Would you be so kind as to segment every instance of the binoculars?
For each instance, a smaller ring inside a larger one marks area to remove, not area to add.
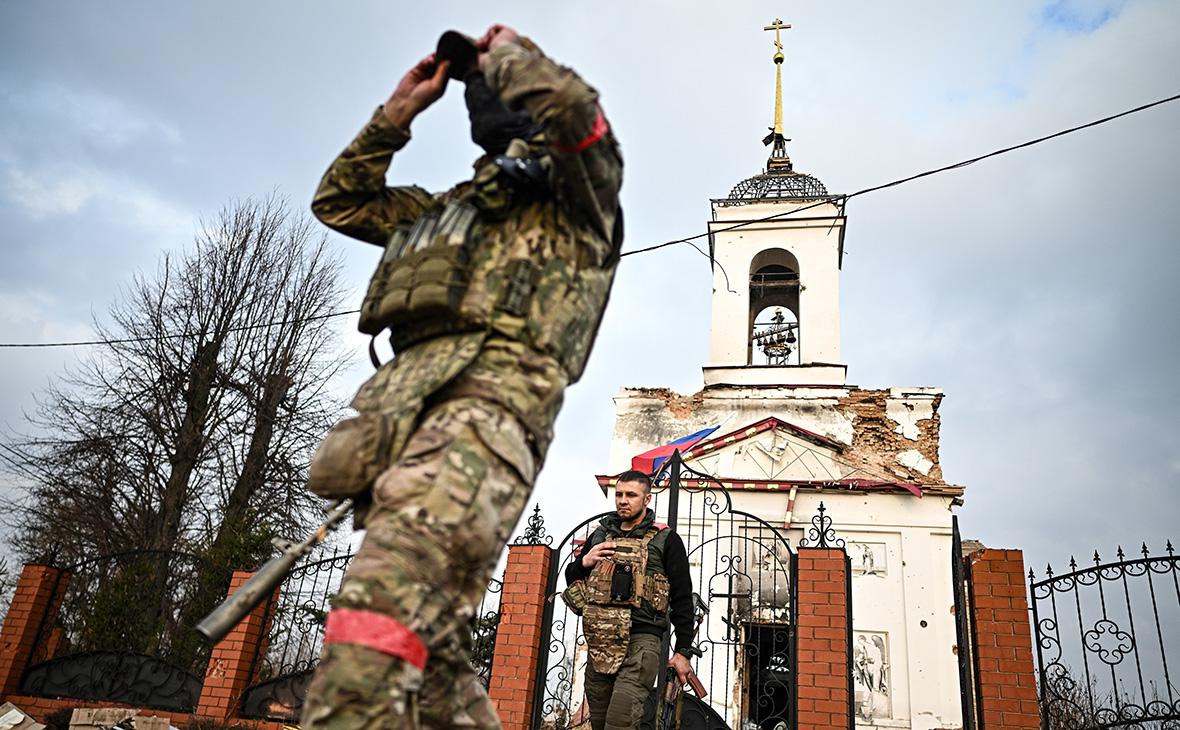
[[[477,67],[478,50],[474,39],[455,30],[448,30],[441,35],[437,45],[435,56],[438,62],[450,61],[450,66],[447,74],[451,79],[462,80]]]

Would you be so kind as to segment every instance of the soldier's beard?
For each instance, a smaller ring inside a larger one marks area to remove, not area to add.
[[[469,114],[472,140],[490,155],[503,154],[512,138],[527,140],[540,131],[540,127],[526,110],[512,111],[505,106],[499,97],[487,84],[482,72],[473,70],[464,80],[466,85],[465,99]]]

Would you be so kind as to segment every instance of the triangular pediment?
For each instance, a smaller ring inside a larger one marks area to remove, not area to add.
[[[750,425],[700,442],[681,453],[687,471],[684,482],[700,488],[767,491],[803,489],[903,490],[920,497],[923,490],[915,483],[891,478],[854,464],[843,457],[846,445],[775,417],[769,417]],[[616,483],[618,475],[597,474],[594,479],[604,492]]]
[[[770,417],[749,426],[697,444],[684,455],[685,463],[693,469],[709,474],[722,475],[729,479],[805,483],[839,482],[853,475],[855,469],[839,458],[844,446],[838,442],[774,417]]]

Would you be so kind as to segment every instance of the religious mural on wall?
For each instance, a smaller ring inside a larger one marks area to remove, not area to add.
[[[892,709],[891,664],[889,660],[888,637],[886,632],[854,631],[853,658],[853,668],[855,711],[857,722],[871,724],[874,720],[892,718]]]
[[[885,543],[869,542],[848,542],[847,549],[851,562],[853,576],[872,576],[883,577],[888,574],[887,555]]]

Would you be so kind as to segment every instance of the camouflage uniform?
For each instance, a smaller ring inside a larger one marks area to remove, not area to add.
[[[568,584],[585,579],[588,604],[582,609],[583,626],[589,658],[585,668],[585,692],[592,730],[635,730],[640,726],[645,706],[662,666],[662,639],[671,624],[675,629],[674,651],[686,654],[694,639],[692,584],[685,547],[681,538],[665,525],[656,522],[654,512],[649,508],[642,519],[630,529],[624,529],[617,513],[606,516],[565,569]],[[601,560],[594,570],[585,568],[580,559],[596,545],[610,540],[619,544],[627,540],[640,543],[647,554],[644,569],[648,576],[667,575],[663,599],[642,590],[643,599],[632,609],[594,604],[596,595],[610,584],[605,564],[619,559],[617,551],[614,558]],[[593,615],[594,610],[602,612],[597,619]],[[596,590],[595,580],[602,580]]]
[[[544,131],[528,143],[546,156],[553,194],[513,204],[479,230],[500,246],[520,251],[542,267],[531,312],[519,324],[523,334],[501,325],[434,336],[402,349],[363,386],[352,403],[365,436],[359,447],[346,436],[333,448],[331,435],[322,448],[342,471],[352,470],[371,482],[371,506],[363,516],[366,539],[347,573],[329,618],[323,654],[305,702],[302,728],[500,728],[499,720],[470,665],[470,626],[496,562],[525,505],[546,452],[566,385],[579,377],[607,297],[621,242],[621,213],[617,204],[623,161],[597,104],[597,93],[570,70],[556,65],[526,41],[497,48],[487,59],[484,77],[509,108],[526,108]],[[409,141],[409,133],[395,126],[379,111],[325,174],[311,207],[320,221],[349,236],[380,245],[440,200],[484,194],[495,186],[480,186],[486,160],[476,161],[477,178],[436,197],[415,186],[386,187],[384,177],[393,154]],[[557,345],[530,331],[540,306],[546,313],[575,305],[562,298],[568,289],[547,274],[558,260],[604,283],[576,305],[592,314],[590,327],[572,328]],[[349,619],[350,639],[336,641],[332,633]]]

